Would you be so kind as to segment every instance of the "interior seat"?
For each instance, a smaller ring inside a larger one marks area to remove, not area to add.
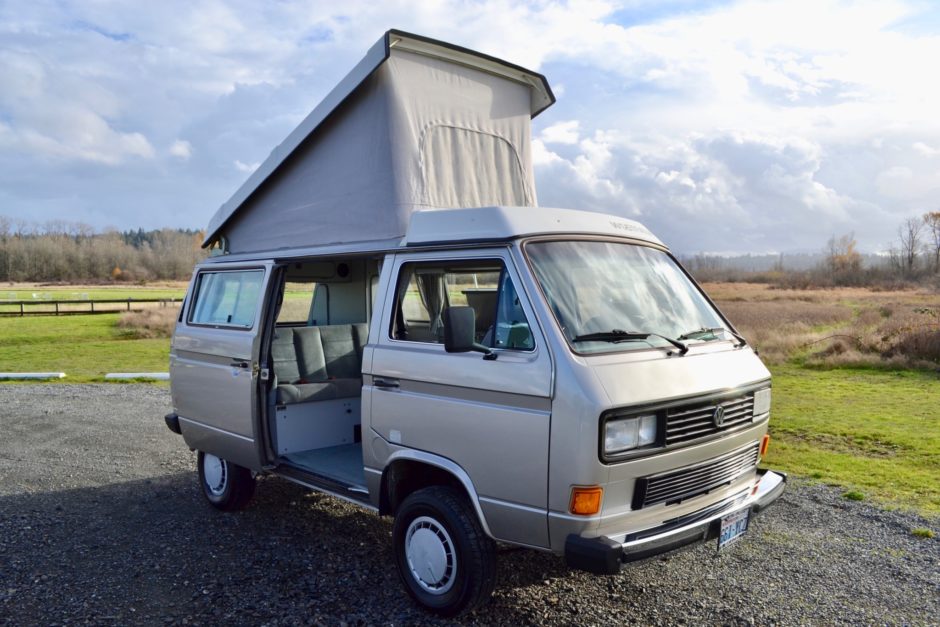
[[[362,352],[368,336],[367,326],[363,323],[356,324],[303,327],[283,327],[276,329],[272,350],[274,371],[278,381],[277,392],[277,404],[284,404],[355,397],[360,396],[362,383],[361,374]]]

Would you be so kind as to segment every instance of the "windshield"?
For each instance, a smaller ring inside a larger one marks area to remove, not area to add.
[[[537,279],[563,331],[579,352],[607,352],[659,347],[672,348],[674,339],[682,339],[685,344],[731,338],[721,328],[727,325],[669,255],[653,248],[613,242],[584,240],[532,242],[525,249]]]

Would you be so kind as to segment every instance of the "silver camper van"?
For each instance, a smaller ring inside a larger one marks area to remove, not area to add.
[[[259,473],[270,473],[394,518],[392,545],[403,588],[419,603],[445,616],[467,611],[485,601],[495,587],[497,543],[554,552],[572,567],[599,574],[616,574],[623,564],[711,538],[721,548],[744,535],[750,519],[782,494],[786,476],[757,468],[767,450],[771,392],[770,375],[753,350],[658,239],[638,222],[599,213],[537,207],[530,149],[530,119],[555,101],[545,77],[492,57],[407,33],[390,30],[212,218],[205,241],[214,254],[196,267],[173,336],[170,361],[173,410],[165,421],[197,453],[198,479],[210,504],[228,511],[247,505]]]

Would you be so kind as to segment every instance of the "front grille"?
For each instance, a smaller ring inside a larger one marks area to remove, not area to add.
[[[633,500],[633,510],[660,503],[675,503],[710,491],[718,487],[729,484],[742,475],[755,467],[759,458],[759,441],[747,447],[696,465],[658,475],[638,479]]]
[[[670,446],[694,440],[721,432],[730,430],[752,422],[754,399],[753,391],[741,396],[678,406],[666,409],[665,446]],[[720,426],[716,426],[714,419],[715,412],[720,405],[724,411],[724,421]]]

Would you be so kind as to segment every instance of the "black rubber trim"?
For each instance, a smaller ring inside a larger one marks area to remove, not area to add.
[[[179,416],[175,413],[170,413],[165,415],[165,421],[167,426],[169,430],[177,434],[181,434],[181,430],[179,422]]]
[[[567,537],[565,544],[565,557],[567,565],[571,568],[586,571],[594,574],[605,575],[617,574],[620,570],[623,549],[619,543],[604,537],[594,538],[585,538],[572,534]]]

